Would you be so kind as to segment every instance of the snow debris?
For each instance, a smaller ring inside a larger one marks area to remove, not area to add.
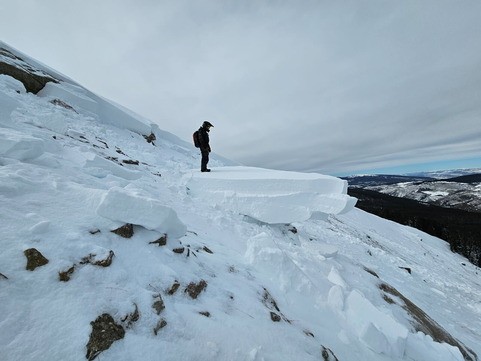
[[[15,130],[1,127],[0,130],[0,157],[15,159],[20,161],[24,161],[34,159],[43,154],[44,150],[44,141],[40,139],[20,132]]]

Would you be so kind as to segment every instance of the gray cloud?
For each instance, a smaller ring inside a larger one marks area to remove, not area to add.
[[[73,78],[89,88],[130,108],[156,122],[163,128],[187,139],[203,119],[210,119],[215,126],[212,135],[213,150],[225,156],[250,165],[297,170],[333,173],[439,160],[479,156],[481,148],[481,3],[443,1],[389,1],[372,0],[337,2],[301,1],[291,2],[265,1],[102,1],[56,0],[11,2],[0,0],[0,11],[11,15],[0,26],[5,41]]]

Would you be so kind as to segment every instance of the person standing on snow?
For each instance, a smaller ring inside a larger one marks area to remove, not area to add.
[[[202,156],[201,163],[201,172],[209,172],[212,171],[206,167],[209,161],[209,154],[211,150],[209,143],[209,134],[210,128],[214,126],[208,121],[204,121],[198,132],[198,138],[201,152]]]

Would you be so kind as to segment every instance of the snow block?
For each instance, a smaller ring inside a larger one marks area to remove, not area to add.
[[[37,158],[44,153],[44,144],[43,140],[25,134],[12,129],[0,128],[0,157],[11,158],[23,161]]]
[[[186,226],[180,221],[176,213],[172,208],[162,205],[160,201],[138,195],[135,191],[114,187],[108,191],[97,208],[97,214],[110,220],[142,226],[147,229],[161,232],[173,237],[179,237],[185,234],[186,230]]]
[[[396,320],[389,314],[384,312],[373,305],[361,292],[354,290],[348,296],[345,303],[346,315],[351,328],[363,343],[376,353],[382,353],[394,358],[402,358],[405,352],[409,330],[403,325]]]
[[[347,182],[337,178],[320,174],[292,172],[249,167],[223,167],[221,168],[213,168],[211,173],[193,172],[185,177],[186,186],[194,197],[202,198],[215,205],[223,205],[234,211],[251,217],[263,222],[273,224],[305,221],[318,213],[327,214],[339,214],[346,213],[354,207],[356,199],[347,195]]]

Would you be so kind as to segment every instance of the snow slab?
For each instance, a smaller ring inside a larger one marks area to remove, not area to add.
[[[105,195],[97,209],[97,214],[111,220],[138,225],[140,225],[149,230],[155,230],[170,235],[168,236],[179,237],[184,235],[186,231],[186,227],[179,219],[175,211],[171,208],[163,205],[160,201],[140,195],[139,193],[131,189],[125,189],[118,187],[113,187]]]
[[[220,205],[239,213],[253,218],[262,222],[271,224],[301,222],[319,214],[342,214],[348,212],[354,207],[357,200],[347,195],[347,182],[338,178],[314,173],[305,173],[274,170],[250,167],[237,166],[213,168],[211,173],[192,172],[184,177],[186,185],[192,196],[199,198],[214,205]]]

